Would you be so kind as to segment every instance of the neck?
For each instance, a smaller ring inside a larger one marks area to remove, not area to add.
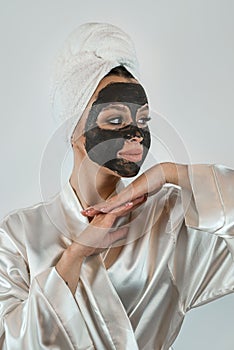
[[[84,209],[90,206],[105,200],[115,191],[117,183],[119,182],[119,177],[112,174],[108,173],[108,169],[98,167],[95,163],[88,161],[87,165],[83,160],[78,166],[74,166],[70,179],[70,183],[78,198],[81,204]]]

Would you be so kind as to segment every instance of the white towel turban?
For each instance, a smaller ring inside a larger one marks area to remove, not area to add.
[[[55,70],[52,85],[52,97],[53,113],[56,119],[62,123],[68,120],[68,137],[70,138],[75,127],[97,86],[102,78],[113,68],[122,64],[136,79],[139,79],[138,68],[138,62],[136,56],[134,44],[129,36],[119,28],[113,25],[105,23],[86,23],[74,30],[65,42],[64,46],[58,56],[55,65]]]

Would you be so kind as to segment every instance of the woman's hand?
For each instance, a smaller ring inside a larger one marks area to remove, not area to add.
[[[82,259],[92,255],[98,254],[116,242],[126,237],[127,233],[127,228],[125,227],[114,229],[112,228],[115,222],[117,215],[110,213],[106,214],[100,213],[94,217],[92,221],[87,227],[76,239],[73,244],[76,250],[76,254]]]
[[[133,207],[138,199],[152,195],[158,192],[162,187],[166,183],[170,183],[181,186],[185,188],[190,188],[190,184],[188,174],[188,169],[187,165],[177,164],[168,162],[155,165],[142,174],[129,185],[118,194],[104,202],[99,203],[88,208],[81,213],[85,216],[93,217],[99,213],[117,213],[125,208],[129,207]]]
[[[63,253],[55,268],[59,274],[64,280],[74,295],[79,279],[81,266],[85,257],[100,253],[118,241],[125,238],[127,235],[128,231],[127,227],[122,227],[113,229],[113,225],[118,217],[126,215],[145,201],[147,197],[143,196],[136,200],[130,205],[124,206],[115,213],[98,213],[87,227],[67,249]]]
[[[126,228],[120,228],[111,232],[110,231],[116,219],[116,215],[112,214],[99,214],[94,217],[91,223],[77,238],[77,241],[72,243],[63,253],[60,259],[56,265],[56,270],[66,283],[74,296],[79,279],[81,266],[83,262],[84,258],[101,252],[114,243],[119,240],[124,238],[127,234]]]

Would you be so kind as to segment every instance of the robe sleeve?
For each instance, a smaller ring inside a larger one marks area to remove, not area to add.
[[[15,350],[22,349],[57,349],[92,349],[93,347],[89,339],[84,321],[80,312],[78,306],[69,289],[59,275],[54,267],[49,268],[36,276],[30,281],[27,261],[18,248],[15,243],[7,234],[4,230],[0,229],[0,349],[4,350],[7,349]]]
[[[221,165],[192,165],[189,169],[189,175],[192,188],[192,196],[188,206],[185,209],[185,219],[179,233],[171,267],[174,279],[180,294],[182,308],[185,312],[192,308],[206,303],[227,294],[234,292],[234,170]]]

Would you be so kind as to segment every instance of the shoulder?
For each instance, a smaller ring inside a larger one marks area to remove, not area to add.
[[[27,207],[23,208],[17,209],[9,213],[1,220],[0,225],[0,240],[8,241],[19,249],[19,250],[24,251],[25,242],[25,238],[29,231],[33,228],[34,233],[38,227],[43,227],[43,225],[48,225],[49,219],[47,213],[47,209],[52,206],[55,202],[59,194],[57,194],[48,201],[43,202],[39,202]]]

